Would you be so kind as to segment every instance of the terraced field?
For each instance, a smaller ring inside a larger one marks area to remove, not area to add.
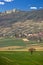
[[[0,53],[0,65],[43,65],[43,52],[34,52],[31,56],[31,53],[29,52],[11,52],[13,51],[9,52],[3,52],[5,51],[1,52]]]

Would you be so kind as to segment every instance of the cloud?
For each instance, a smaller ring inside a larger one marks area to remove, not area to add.
[[[12,2],[14,0],[3,0],[6,2]]]
[[[4,5],[5,3],[4,2],[0,2],[0,5]]]
[[[37,9],[37,7],[30,7],[30,9]]]

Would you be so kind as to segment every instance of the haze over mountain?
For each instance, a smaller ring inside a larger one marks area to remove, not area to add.
[[[12,34],[10,35],[14,34],[13,35],[16,33],[33,33],[42,32],[43,30],[43,9],[38,10],[24,11],[14,9],[12,10],[6,11],[2,13],[0,13],[0,37],[1,35],[2,34],[9,35]]]

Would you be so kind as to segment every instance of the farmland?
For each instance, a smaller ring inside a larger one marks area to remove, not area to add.
[[[35,41],[22,41],[25,40],[27,39],[24,39],[20,38],[22,39],[16,38],[18,39],[12,38],[3,38],[1,39],[0,40],[0,65],[43,65],[43,43],[38,43]],[[37,51],[33,52],[32,56],[31,53],[27,50],[31,47],[36,48],[36,50]]]
[[[21,39],[9,38],[2,38],[4,39],[0,39],[0,47],[4,47],[11,46],[25,46],[26,45],[24,41]]]
[[[31,47],[38,49],[36,50],[40,50],[43,51],[43,43],[39,43],[36,41],[23,41],[28,39],[24,39],[20,38],[22,39],[16,38],[18,39],[12,38],[3,38],[1,39],[0,40],[0,51],[18,51],[16,50],[21,51],[29,51],[27,50]]]
[[[43,65],[43,52],[41,51],[42,52],[37,51],[39,52],[34,52],[31,56],[30,52],[26,52],[25,50],[25,52],[21,52],[15,51],[16,52],[12,51],[1,51],[0,54],[0,65]]]

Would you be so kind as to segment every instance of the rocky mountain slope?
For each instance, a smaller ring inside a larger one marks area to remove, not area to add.
[[[0,36],[11,35],[15,35],[16,32],[17,34],[20,33],[24,34],[24,33],[28,34],[29,33],[34,33],[43,32],[43,8],[42,10],[38,10],[26,11],[14,10],[13,12],[12,10],[7,12],[7,11],[3,13],[0,13]]]

